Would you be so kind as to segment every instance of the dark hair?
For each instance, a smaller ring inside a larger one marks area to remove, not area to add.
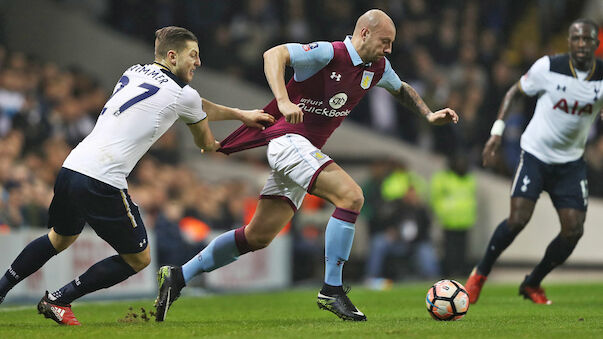
[[[579,24],[579,23],[591,25],[590,26],[595,29],[596,34],[598,34],[599,30],[599,26],[592,20],[587,18],[581,18],[574,20],[570,25],[570,27],[574,25],[575,24]]]
[[[196,37],[191,31],[181,27],[169,26],[157,30],[155,33],[155,57],[165,57],[165,56],[169,50],[181,51],[186,45],[187,41],[199,42]]]

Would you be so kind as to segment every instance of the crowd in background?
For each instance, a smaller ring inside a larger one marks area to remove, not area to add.
[[[587,1],[575,1],[570,4],[565,1],[486,0],[442,0],[438,1],[416,0],[380,0],[374,1],[352,0],[280,0],[162,1],[149,2],[140,0],[108,1],[104,12],[97,15],[120,31],[150,42],[150,32],[175,22],[182,23],[198,36],[204,65],[265,87],[262,52],[280,43],[342,40],[353,31],[356,18],[370,8],[381,8],[390,15],[397,27],[397,34],[392,53],[388,58],[402,80],[412,85],[432,109],[450,107],[461,114],[460,124],[453,126],[431,127],[418,117],[393,101],[387,92],[378,88],[372,90],[348,118],[431,151],[446,154],[460,151],[468,153],[471,164],[480,165],[482,150],[504,94],[532,63],[544,54],[565,52],[567,48],[567,27],[572,20],[580,16]],[[505,141],[505,151],[495,171],[505,175],[513,174],[519,152],[519,137],[531,116],[536,100],[526,99],[517,103],[510,113]],[[134,11],[142,14],[134,17],[128,14]]]
[[[59,2],[84,7],[115,30],[149,41],[155,29],[175,23],[189,28],[198,36],[202,61],[206,66],[264,86],[262,51],[280,43],[340,40],[352,32],[355,18],[369,8],[383,8],[397,24],[397,35],[390,61],[402,80],[411,84],[432,108],[451,107],[461,114],[461,122],[456,126],[431,127],[393,101],[387,92],[376,87],[348,118],[427,150],[445,154],[465,153],[468,167],[479,165],[481,152],[505,92],[537,58],[553,51],[565,52],[567,25],[580,14],[581,6],[570,6],[558,1],[552,10],[536,6],[538,1],[512,0],[466,1],[380,0],[376,1],[320,0],[170,1],[114,0],[81,2],[64,0]],[[101,88],[94,79],[75,68],[61,69],[52,62],[35,60],[21,53],[0,47],[0,233],[26,227],[45,227],[55,177],[68,152],[91,131],[111,89]],[[128,179],[130,193],[142,210],[147,224],[163,241],[158,243],[159,264],[181,264],[199,250],[214,232],[239,226],[249,221],[254,209],[259,188],[253,183],[243,180],[207,182],[181,162],[177,137],[172,129],[166,133],[140,162]],[[364,267],[358,275],[371,279],[411,276],[432,277],[451,269],[460,275],[465,268],[442,267],[433,240],[433,219],[445,226],[435,201],[433,183],[407,170],[403,163],[385,160],[372,164],[370,180],[362,184],[367,201],[362,213],[369,226],[370,242]],[[324,201],[309,196],[292,225],[295,267],[294,279],[299,280],[322,274],[324,224],[332,210]],[[511,110],[504,138],[505,150],[495,171],[505,175],[512,173],[518,158],[519,137],[532,113],[534,100],[519,101]],[[603,196],[603,138],[599,123],[593,130],[585,156],[589,165],[589,187],[592,195]],[[531,40],[515,38],[526,33],[526,22],[541,22]]]

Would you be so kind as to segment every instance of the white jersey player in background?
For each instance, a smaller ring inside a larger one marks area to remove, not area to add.
[[[491,136],[483,151],[484,166],[491,164],[500,145],[506,116],[512,100],[520,93],[530,96],[538,95],[538,99],[534,114],[521,138],[521,158],[514,177],[511,192],[511,209],[509,217],[498,226],[491,238],[484,256],[471,274],[466,284],[471,304],[477,302],[482,287],[496,259],[512,242],[529,221],[540,193],[544,190],[548,192],[558,213],[561,225],[561,231],[548,246],[542,260],[520,285],[519,294],[538,304],[551,304],[540,284],[545,276],[569,257],[582,235],[588,201],[588,194],[585,163],[582,157],[589,130],[603,106],[603,99],[600,92],[603,81],[603,62],[596,59],[594,53],[598,46],[598,26],[589,19],[579,19],[570,24],[568,43],[570,53],[539,58],[521,80],[508,90],[499,110],[498,117],[491,130]]]
[[[0,303],[11,288],[44,265],[49,259],[72,244],[87,223],[119,253],[98,262],[80,276],[57,291],[45,295],[38,304],[38,312],[60,324],[80,325],[71,310],[70,302],[88,293],[115,285],[144,268],[150,263],[150,251],[145,228],[138,209],[128,194],[126,177],[154,142],[178,119],[187,123],[196,144],[204,151],[214,151],[220,147],[209,128],[208,120],[237,119],[252,127],[263,128],[263,123],[271,123],[275,119],[259,110],[244,111],[215,104],[203,99],[188,84],[193,78],[195,69],[201,65],[197,40],[193,33],[183,28],[170,26],[156,31],[154,64],[130,66],[119,80],[112,95],[101,112],[93,131],[68,155],[56,179],[53,198],[49,211],[49,233],[33,241],[25,247],[0,280]]]

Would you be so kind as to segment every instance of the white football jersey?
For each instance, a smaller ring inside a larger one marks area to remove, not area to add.
[[[121,189],[127,188],[126,178],[139,160],[159,137],[180,117],[186,124],[194,124],[206,118],[206,114],[203,110],[201,98],[198,92],[179,79],[172,73],[155,64],[135,65],[126,70],[118,82],[111,97],[102,110],[92,132],[68,155],[63,166]]]
[[[569,54],[551,56],[545,56],[536,61],[527,73],[520,78],[519,85],[520,90],[530,96],[539,95],[533,117],[521,137],[521,148],[535,156],[542,161],[549,164],[558,164],[573,161],[582,157],[589,130],[592,124],[596,120],[603,105],[603,99],[600,92],[603,81],[603,62],[596,60],[591,71],[583,79],[579,79],[575,70],[571,64]]]

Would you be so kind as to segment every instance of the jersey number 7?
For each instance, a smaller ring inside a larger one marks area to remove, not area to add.
[[[120,106],[118,110],[113,113],[114,116],[118,116],[126,110],[135,104],[139,102],[152,96],[158,92],[160,88],[156,86],[147,83],[143,83],[137,86],[146,90],[146,91],[128,100]],[[110,98],[107,102],[107,104],[113,99],[115,95],[129,83],[129,78],[126,76],[122,76],[118,82],[119,85],[114,92]],[[107,109],[106,105],[101,111],[100,115],[103,115]]]

